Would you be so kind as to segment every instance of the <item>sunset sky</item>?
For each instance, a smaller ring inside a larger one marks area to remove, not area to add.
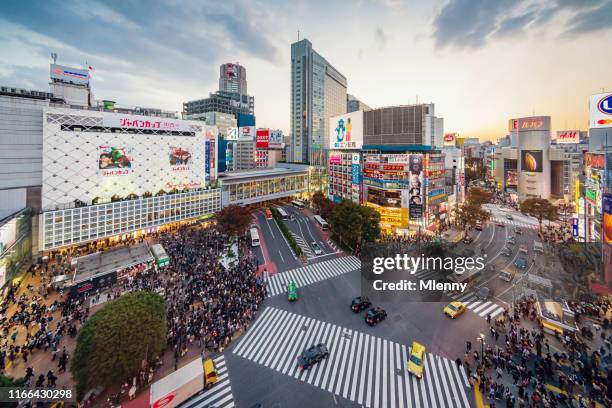
[[[0,3],[0,85],[48,90],[50,52],[56,52],[60,64],[81,66],[86,62],[93,67],[93,89],[97,99],[111,99],[125,105],[137,105],[181,111],[183,101],[204,97],[218,88],[219,63],[238,62],[247,68],[248,92],[255,96],[257,126],[289,130],[290,66],[290,45],[300,35],[311,40],[315,49],[348,78],[348,91],[373,107],[420,102],[434,102],[437,116],[445,117],[445,131],[488,140],[503,137],[510,117],[551,114],[553,129],[588,129],[588,95],[612,89],[612,0],[581,0],[533,1],[508,0],[382,1],[178,1],[4,1]]]

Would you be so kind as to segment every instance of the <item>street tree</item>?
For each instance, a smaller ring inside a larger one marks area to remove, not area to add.
[[[542,220],[555,221],[559,219],[558,208],[556,207],[546,199],[538,198],[529,198],[520,203],[520,211],[523,213],[535,217],[538,221],[540,234],[542,231]]]
[[[150,363],[161,354],[167,338],[167,331],[164,299],[157,293],[146,291],[140,291],[127,294],[110,302],[90,317],[80,330],[70,370],[76,382],[78,398],[81,398],[89,389],[100,386],[105,387],[111,386],[138,375],[144,361]]]
[[[220,231],[229,236],[240,236],[245,234],[252,220],[252,212],[250,208],[233,204],[222,209],[216,213],[217,224]]]
[[[317,209],[319,213],[324,219],[328,219],[331,214],[333,210],[334,205],[332,201],[328,198],[319,190],[314,193],[312,198],[313,206]]]
[[[482,208],[481,205],[475,204],[468,201],[459,206],[454,209],[455,214],[455,218],[464,231],[464,235],[467,231],[468,227],[474,227],[479,222],[483,223],[489,220],[490,216],[490,213]]]
[[[493,194],[491,191],[478,187],[471,187],[468,192],[467,197],[467,201],[472,204],[480,206],[491,201]]]
[[[380,234],[380,214],[372,208],[359,205],[349,200],[344,200],[339,204],[335,205],[329,218],[329,222],[335,235],[337,235],[341,242],[353,250],[359,242],[366,241],[371,242],[377,239]]]

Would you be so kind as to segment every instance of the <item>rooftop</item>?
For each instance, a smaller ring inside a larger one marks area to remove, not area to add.
[[[72,282],[73,284],[111,273],[115,271],[141,263],[154,260],[146,242],[138,245],[119,248],[87,255],[75,259],[76,267]]]
[[[228,182],[239,181],[247,179],[254,179],[274,177],[303,173],[308,171],[308,165],[289,165],[286,167],[278,167],[262,169],[241,171],[221,173],[218,175],[222,182]]]

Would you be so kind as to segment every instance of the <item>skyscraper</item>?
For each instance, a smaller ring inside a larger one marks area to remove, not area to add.
[[[225,63],[220,66],[219,90],[229,92],[238,93],[243,95],[247,93],[246,70],[244,67],[238,64],[230,63]]]
[[[303,39],[291,45],[291,155],[290,160],[294,162],[308,163],[315,168],[310,178],[315,188],[320,188],[325,185],[324,181],[329,145],[329,118],[346,112],[346,98],[347,82],[346,77],[339,72],[324,58],[313,49],[312,44],[309,40]]]

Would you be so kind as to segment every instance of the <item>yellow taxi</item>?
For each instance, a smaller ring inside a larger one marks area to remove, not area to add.
[[[464,303],[457,301],[453,301],[446,306],[443,311],[444,314],[453,319],[454,319],[464,313],[466,309],[466,305]]]
[[[423,345],[415,341],[413,341],[411,349],[411,353],[409,359],[407,363],[407,368],[409,373],[414,374],[418,379],[422,378],[424,369],[424,364],[426,349]]]
[[[218,382],[217,369],[216,365],[212,359],[208,359],[203,362],[204,373],[205,375],[204,381],[205,383],[205,388],[208,388]]]

